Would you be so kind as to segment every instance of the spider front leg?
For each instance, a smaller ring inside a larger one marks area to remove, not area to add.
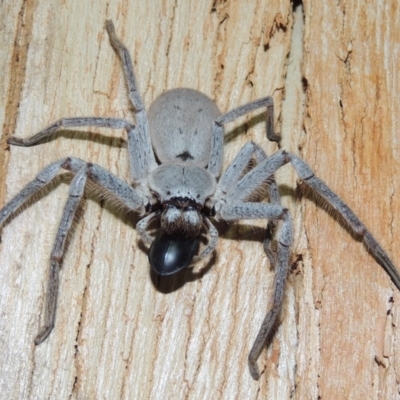
[[[269,178],[283,165],[291,163],[302,180],[318,194],[324,198],[330,206],[338,212],[352,230],[362,238],[364,245],[385,270],[400,291],[400,274],[389,257],[365,226],[349,207],[322,181],[316,177],[310,167],[298,157],[285,151],[279,151],[269,158],[264,160],[240,179],[227,193],[225,199],[227,206],[222,206],[222,218],[232,218],[227,211],[245,201]],[[256,379],[258,378],[258,371],[255,363],[270,333],[279,311],[280,298],[280,291],[283,286],[282,280],[286,274],[281,258],[288,256],[282,248],[277,251],[277,277],[274,295],[274,303],[263,324],[259,334],[249,356],[249,365],[252,376]],[[244,218],[274,218],[261,213],[261,204],[254,203],[252,211],[242,213]],[[237,212],[232,214],[239,216],[242,212]],[[279,239],[280,245],[284,243]]]
[[[218,185],[219,194],[223,196],[232,191],[235,187],[249,165],[254,156],[257,165],[267,159],[267,156],[263,149],[258,145],[252,142],[247,142],[241,149],[235,158],[230,164],[220,179]],[[276,228],[277,221],[272,219],[268,221],[266,229],[266,234],[264,242],[264,249],[271,263],[272,267],[275,267],[276,261],[276,255],[271,246]],[[266,183],[270,203],[275,204],[281,204],[279,191],[273,175],[272,174]]]
[[[215,177],[220,175],[222,164],[224,133],[224,125],[259,108],[266,108],[266,132],[267,138],[271,141],[279,142],[281,138],[275,133],[274,124],[274,102],[272,97],[268,96],[238,107],[222,115],[215,120],[212,127],[212,145],[209,164],[207,168]],[[230,191],[237,183],[249,165],[253,156],[258,164],[265,160],[267,156],[263,149],[252,141],[243,146],[243,147],[220,179],[219,184],[220,193],[224,194]],[[271,219],[267,224],[264,244],[264,248],[272,266],[275,266],[276,256],[271,247],[272,242],[276,228],[277,221]],[[271,175],[266,183],[270,202],[274,204],[280,204],[280,195],[273,175]]]
[[[144,210],[144,205],[147,200],[141,193],[134,189],[122,180],[96,164],[88,163],[77,158],[69,157],[50,164],[41,171],[34,180],[30,182],[0,210],[0,226],[21,206],[36,193],[52,181],[61,169],[65,169],[75,173],[70,186],[68,199],[65,205],[62,217],[50,257],[50,266],[43,326],[35,339],[35,345],[42,343],[50,333],[54,325],[57,301],[59,278],[58,278],[60,266],[64,253],[66,241],[77,209],[84,192],[85,185],[88,178],[95,183],[108,194],[121,203],[128,209],[140,212]]]
[[[289,262],[290,248],[293,238],[292,225],[288,210],[279,205],[264,203],[239,203],[229,204],[222,205],[219,215],[225,220],[254,219],[282,220],[282,226],[278,235],[278,241],[275,261],[275,271],[274,292],[272,298],[272,305],[264,320],[248,357],[249,368],[253,379],[258,380],[260,376],[257,361],[272,331],[282,306],[283,301],[285,284],[289,267]]]
[[[279,151],[247,173],[228,194],[227,198],[233,201],[243,201],[255,191],[260,185],[264,181],[274,174],[276,170],[287,163],[291,163],[302,180],[326,201],[332,208],[338,212],[355,234],[362,238],[364,245],[385,270],[400,291],[400,274],[389,257],[359,218],[355,214],[322,180],[315,176],[310,167],[301,159],[295,155],[285,151]]]
[[[71,182],[68,199],[64,207],[62,217],[50,257],[50,265],[48,281],[44,319],[44,323],[34,341],[36,345],[42,343],[50,333],[54,326],[58,293],[59,281],[59,271],[61,266],[61,262],[64,255],[66,240],[69,232],[79,204],[83,195],[87,177],[87,167],[82,167],[77,173]]]
[[[131,159],[141,159],[141,170],[138,170],[138,175],[136,179],[146,178],[148,172],[155,168],[157,165],[154,155],[150,138],[147,114],[139,91],[134,72],[130,53],[126,47],[116,35],[114,25],[111,20],[106,20],[106,29],[108,33],[111,46],[112,46],[119,56],[121,60],[128,89],[129,98],[136,112],[135,117],[136,121],[137,133],[138,138],[136,140],[140,141],[140,151],[134,150],[138,148],[133,146],[129,148]],[[128,139],[131,143],[131,138]]]

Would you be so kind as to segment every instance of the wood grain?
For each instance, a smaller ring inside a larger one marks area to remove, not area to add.
[[[262,248],[262,222],[245,221],[237,225],[220,224],[221,240],[206,272],[196,279],[155,280],[150,274],[146,250],[133,230],[137,217],[126,216],[88,194],[64,259],[56,324],[48,340],[36,348],[33,343],[43,310],[48,259],[69,186],[62,180],[3,227],[0,248],[0,355],[0,389],[8,398],[139,399],[183,398],[198,399],[224,398],[301,399],[398,399],[400,388],[399,326],[400,322],[399,293],[378,264],[342,225],[309,198],[296,199],[296,178],[289,165],[277,173],[284,203],[292,212],[296,232],[292,263],[281,322],[270,346],[258,360],[264,373],[258,383],[252,380],[247,367],[247,356],[269,303],[273,275]],[[108,41],[103,22],[113,19],[117,33],[131,51],[140,88],[147,107],[165,89],[190,86],[211,96],[223,111],[269,94],[276,100],[276,129],[282,133],[282,147],[302,156],[322,179],[353,208],[396,262],[399,258],[400,209],[399,178],[400,89],[398,67],[400,60],[400,10],[396,2],[307,2],[295,14],[288,0],[208,1],[80,1],[4,2],[0,5],[2,39],[0,91],[1,100],[0,203],[4,204],[46,164],[70,154],[101,165],[129,181],[125,132],[90,128],[90,135],[65,132],[44,145],[29,148],[7,147],[5,140],[11,134],[28,137],[63,116],[103,116],[132,118],[120,64]],[[257,114],[229,126],[225,167],[247,140],[254,140],[271,153],[279,147],[266,141],[262,117]]]

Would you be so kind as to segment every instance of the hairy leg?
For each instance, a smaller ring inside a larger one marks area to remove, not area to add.
[[[28,138],[20,138],[12,136],[6,140],[8,144],[26,147],[34,146],[43,140],[48,138],[56,132],[64,128],[68,128],[88,126],[106,127],[114,129],[125,129],[127,130],[133,128],[133,125],[127,121],[122,119],[110,118],[84,117],[79,117],[75,118],[64,118],[57,121],[48,127],[36,134]]]
[[[295,155],[285,151],[279,151],[267,159],[262,162],[244,176],[237,184],[235,188],[231,192],[228,201],[235,202],[239,202],[251,195],[263,182],[271,176],[282,166],[288,163],[292,164],[301,179],[328,203],[332,208],[338,212],[352,230],[361,237],[366,248],[374,257],[385,270],[400,291],[400,274],[389,257],[359,218],[353,212],[322,180],[315,176],[313,172],[306,162]]]
[[[260,108],[267,107],[267,116],[266,120],[267,124],[266,130],[268,139],[272,141],[279,141],[280,137],[274,133],[274,106],[273,99],[269,96],[246,104],[236,108],[222,115],[215,120],[212,127],[213,134],[212,135],[212,140],[210,158],[207,169],[215,177],[219,176],[221,172],[223,159],[224,135],[224,124],[231,122],[240,117],[252,111]]]
[[[262,324],[255,341],[249,354],[248,360],[250,372],[254,379],[258,380],[260,376],[257,361],[267,341],[270,336],[282,306],[283,301],[285,284],[289,265],[290,248],[293,238],[292,225],[288,210],[279,205],[267,203],[235,203],[233,204],[226,204],[221,207],[220,215],[223,219],[228,220],[248,219],[250,218],[257,219],[282,220],[282,225],[278,233],[278,242],[275,263],[275,274],[274,289],[272,299],[272,304]]]
[[[106,27],[109,37],[110,43],[120,57],[124,71],[125,78],[127,83],[129,97],[136,111],[135,117],[136,121],[136,130],[135,135],[129,135],[129,151],[131,159],[140,159],[141,170],[137,169],[137,174],[136,179],[145,179],[148,173],[157,166],[152,148],[149,132],[148,120],[146,111],[140,95],[133,68],[131,57],[129,52],[125,45],[120,41],[116,35],[114,25],[111,20],[106,20]],[[132,142],[136,142],[136,146],[132,145]]]

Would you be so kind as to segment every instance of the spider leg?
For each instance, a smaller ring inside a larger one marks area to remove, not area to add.
[[[323,197],[345,220],[353,231],[362,237],[364,245],[367,249],[385,270],[396,286],[400,291],[400,274],[392,261],[387,254],[367,228],[348,206],[319,178],[315,176],[310,167],[300,158],[290,153],[286,153],[290,161],[301,179],[317,193]]]
[[[86,182],[88,178],[129,209],[137,211],[143,211],[146,198],[139,192],[119,178],[98,165],[86,162],[77,158],[69,157],[53,163],[44,168],[36,177],[33,181],[29,182],[4,208],[0,210],[0,226],[21,206],[31,197],[50,182],[62,168],[71,171],[76,174],[71,182],[68,199],[65,206],[53,248],[51,252],[50,262],[49,277],[45,310],[44,325],[35,339],[35,344],[39,344],[44,341],[51,331],[54,325],[57,297],[60,265],[64,252],[66,240],[78,206],[83,194]]]
[[[62,163],[66,160],[61,160],[51,164],[47,166],[37,175],[35,179],[30,182],[16,195],[0,210],[0,228],[8,218],[21,206],[31,197],[51,181],[52,181],[59,171],[60,169],[60,163]]]
[[[220,179],[218,185],[219,190],[224,194],[229,193],[235,186],[244,173],[249,164],[250,160],[254,156],[258,165],[267,158],[267,156],[262,148],[258,145],[252,142],[247,142],[242,148],[223,174]],[[273,268],[275,266],[276,256],[272,250],[271,245],[277,225],[277,220],[269,220],[267,225],[266,236],[264,242],[264,248]],[[269,202],[273,204],[281,204],[279,191],[273,175],[271,175],[266,183],[269,197]]]
[[[88,175],[90,179],[111,194],[112,197],[118,200],[129,209],[141,212],[146,200],[140,193],[129,185],[124,181],[98,165],[86,162],[80,159],[73,157],[69,157],[57,161],[48,165],[37,175],[35,179],[30,182],[0,210],[0,226],[21,206],[36,193],[54,179],[54,178],[61,169],[65,169],[76,173],[86,165],[88,168]]]
[[[281,206],[270,204],[271,209],[265,208],[265,203],[242,203],[282,166],[290,162],[301,179],[317,193],[325,199],[341,216],[355,233],[362,237],[364,245],[385,270],[399,290],[400,288],[400,274],[389,257],[365,226],[349,207],[321,180],[315,176],[310,167],[301,159],[295,155],[282,150],[262,161],[253,169],[246,174],[233,186],[226,196],[226,203],[221,206],[220,213],[223,219],[256,218],[270,218],[275,219],[279,218],[278,214],[274,215],[267,212],[272,210],[272,208]],[[291,241],[291,222],[284,223],[279,237],[276,261],[276,278],[272,309],[268,313],[263,323],[249,356],[249,368],[254,379],[258,379],[259,375],[256,361],[270,333],[279,311],[283,296],[283,290],[287,272],[289,251],[289,245]],[[282,240],[282,238],[290,237],[290,240]],[[285,229],[288,233],[282,234]]]
[[[267,225],[266,229],[266,233],[263,245],[267,256],[269,259],[272,267],[275,268],[276,264],[276,255],[272,248],[272,241],[273,241],[278,222],[278,219],[269,219]],[[273,174],[267,181],[267,187],[269,202],[273,204],[277,204],[281,205],[281,200],[279,191]],[[258,164],[266,159],[267,157],[265,153],[261,147],[257,146],[256,156],[256,160]]]
[[[68,128],[88,126],[106,127],[114,129],[124,129],[128,130],[133,128],[133,125],[127,121],[122,119],[112,118],[83,117],[78,117],[76,118],[65,118],[61,119],[34,135],[28,138],[20,138],[12,136],[6,140],[8,144],[26,147],[34,146],[43,140],[48,138],[56,132],[64,128]]]
[[[142,240],[146,243],[150,245],[151,245],[154,240],[154,237],[150,235],[147,231],[147,228],[151,221],[153,220],[161,214],[157,211],[156,211],[141,219],[136,225],[136,229]]]
[[[318,194],[325,199],[330,206],[340,214],[354,232],[361,237],[366,248],[386,271],[398,289],[400,289],[400,274],[389,257],[383,249],[361,221],[347,205],[320,179],[316,177],[310,167],[301,159],[295,155],[285,151],[279,151],[259,164],[242,178],[227,196],[227,202],[239,202],[248,197],[255,190],[279,168],[287,163],[291,163],[302,180]]]
[[[54,326],[58,293],[60,265],[63,257],[66,241],[77,209],[84,192],[87,176],[87,170],[84,165],[76,174],[71,183],[68,200],[65,205],[62,217],[51,253],[48,283],[45,307],[44,319],[44,323],[34,341],[36,345],[40,344],[47,338]]]
[[[292,230],[292,225],[288,210],[277,204],[263,203],[236,203],[230,205],[226,204],[221,207],[220,216],[226,220],[234,220],[250,218],[262,218],[275,220],[282,219],[282,225],[278,237],[278,244],[277,246],[274,288],[272,300],[272,305],[263,322],[255,341],[249,354],[248,360],[250,372],[254,379],[258,380],[260,375],[257,364],[257,360],[261,353],[263,348],[271,333],[282,306],[283,301],[285,284],[288,271],[290,250],[293,235]]]
[[[111,20],[106,20],[106,29],[108,33],[110,43],[115,50],[118,54],[122,62],[124,73],[128,87],[129,91],[129,96],[130,100],[136,111],[140,111],[144,109],[144,105],[139,92],[138,87],[133,69],[132,61],[128,50],[124,44],[120,40],[116,35],[114,25]]]
[[[256,100],[238,107],[226,113],[219,117],[216,121],[217,124],[224,124],[232,121],[254,110],[265,107],[267,108],[266,127],[267,136],[270,141],[280,142],[280,136],[275,134],[274,129],[274,102],[272,97],[268,96]]]
[[[224,193],[228,193],[237,183],[247,169],[252,158],[254,156],[258,164],[267,158],[267,157],[263,149],[258,145],[252,142],[247,142],[240,150],[234,159],[230,164],[219,180],[218,184],[218,188]]]
[[[211,253],[213,252],[216,246],[218,241],[219,235],[218,231],[214,226],[209,220],[208,218],[204,217],[204,221],[207,228],[209,239],[209,240],[206,246],[199,255],[193,258],[193,262],[196,262],[201,259],[206,257]]]
[[[238,107],[222,115],[215,120],[212,127],[213,134],[213,138],[209,164],[207,168],[209,172],[215,176],[219,176],[221,171],[223,158],[224,124],[232,121],[252,111],[263,107],[267,107],[266,122],[266,130],[267,136],[270,141],[280,141],[280,136],[275,134],[274,129],[274,105],[273,98],[268,96]],[[219,187],[224,192],[228,192],[237,182],[243,173],[253,155],[258,163],[267,158],[265,153],[260,146],[250,142],[244,146],[219,181]],[[269,220],[267,225],[266,236],[264,242],[264,249],[273,267],[275,265],[276,257],[272,249],[271,245],[276,227],[277,221]],[[270,202],[274,204],[280,204],[280,197],[278,189],[273,176],[268,179],[267,185]]]
[[[290,247],[292,242],[292,224],[289,215],[285,213],[282,229],[278,237],[277,251],[275,261],[275,271],[274,291],[272,299],[272,307],[264,319],[248,357],[248,362],[251,375],[256,381],[260,377],[257,361],[272,331],[282,306],[284,294],[285,285],[289,268]]]
[[[146,153],[147,145],[144,140],[142,135],[138,134],[138,127],[123,119],[109,118],[85,117],[78,117],[76,118],[64,118],[57,121],[48,127],[29,138],[20,138],[13,136],[7,139],[7,143],[13,145],[25,147],[33,146],[38,144],[63,128],[70,128],[87,126],[106,127],[113,129],[126,129],[128,136],[128,148],[132,177],[136,182],[142,179],[146,176],[147,164],[142,156]]]
[[[266,130],[268,139],[272,141],[279,141],[281,137],[274,133],[274,105],[272,97],[268,96],[246,104],[236,108],[222,115],[215,120],[212,126],[212,140],[210,158],[207,169],[213,176],[219,176],[221,172],[223,159],[224,131],[224,124],[231,122],[240,117],[256,109],[266,107],[267,109],[267,114],[266,121],[267,125]]]
[[[134,177],[137,179],[145,179],[148,173],[157,166],[152,148],[149,132],[147,113],[140,95],[133,68],[131,57],[129,52],[125,45],[120,41],[116,35],[114,25],[111,20],[106,20],[106,27],[109,37],[110,43],[120,57],[123,66],[125,78],[128,88],[130,100],[136,111],[135,120],[136,118],[137,133],[138,139],[133,135],[129,135],[129,142],[134,141],[132,140],[140,141],[140,154],[137,150],[134,155],[132,152],[138,147],[130,145],[129,150],[132,159],[139,159],[141,162],[141,170],[138,169],[139,176]]]
[[[31,137],[25,139],[12,136],[6,141],[10,144],[27,147],[32,146],[49,137],[57,131],[63,128],[68,128],[86,126],[90,126],[107,127],[115,129],[126,129],[128,133],[128,148],[133,179],[138,180],[145,179],[149,171],[153,169],[157,166],[151,144],[149,132],[147,115],[141,98],[138,89],[135,78],[131,59],[128,50],[116,36],[114,26],[112,21],[106,21],[106,28],[110,38],[110,42],[121,58],[129,91],[129,97],[136,111],[136,127],[124,119],[110,118],[84,117],[80,118],[64,118],[57,121],[48,127]]]

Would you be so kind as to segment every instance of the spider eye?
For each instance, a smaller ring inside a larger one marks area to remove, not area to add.
[[[198,252],[200,241],[199,237],[189,237],[179,234],[167,234],[165,231],[161,230],[154,240],[149,251],[149,261],[152,268],[158,275],[171,275],[189,266],[194,256]]]

